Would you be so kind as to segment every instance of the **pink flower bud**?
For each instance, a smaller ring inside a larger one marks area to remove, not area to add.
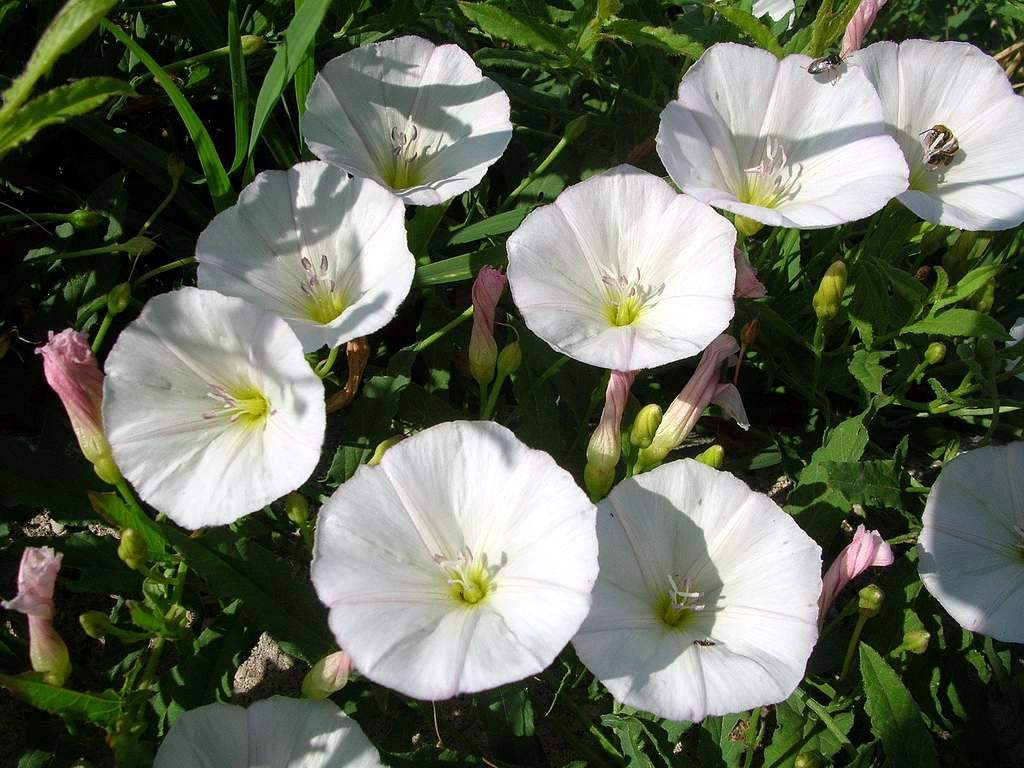
[[[844,34],[841,50],[841,57],[846,57],[860,48],[867,33],[870,29],[882,7],[886,4],[887,0],[861,0],[859,6],[848,24]]]
[[[472,301],[474,308],[473,325],[469,348],[470,372],[482,388],[492,381],[497,357],[497,348],[493,333],[496,308],[508,280],[501,271],[486,265],[477,275],[472,290]]]
[[[346,652],[338,651],[319,660],[305,677],[302,684],[302,697],[310,699],[324,699],[343,688],[347,683],[353,668],[352,660]]]
[[[636,376],[636,372],[611,371],[606,391],[606,399],[599,423],[591,437],[587,450],[587,462],[602,470],[613,469],[619,461],[621,446],[621,423],[630,388]]]
[[[691,378],[666,411],[651,445],[640,452],[640,464],[645,467],[653,467],[662,461],[669,452],[681,444],[693,428],[707,406],[714,402],[720,405],[726,413],[745,429],[749,427],[739,392],[734,385],[720,382],[721,365],[739,350],[738,341],[727,335],[721,335],[706,348]]]
[[[84,334],[69,329],[56,334],[50,331],[48,343],[36,349],[36,353],[43,356],[44,375],[48,383],[60,398],[67,412],[83,454],[93,465],[101,479],[112,484],[120,480],[120,474],[113,460],[109,444],[103,431],[101,413],[103,377]]]
[[[872,566],[883,567],[891,565],[894,560],[893,552],[877,531],[867,531],[863,525],[859,525],[850,544],[842,550],[830,566],[823,578],[823,587],[819,602],[819,627],[837,596],[848,583]]]
[[[739,248],[735,248],[734,252],[736,271],[736,278],[734,294],[736,298],[754,299],[763,297],[767,294],[765,286],[757,279],[757,270],[752,267],[746,253]]]
[[[42,673],[46,682],[58,686],[63,684],[70,672],[71,667],[67,647],[51,625],[55,613],[53,596],[57,575],[61,566],[62,555],[47,547],[39,548],[29,547],[24,550],[18,573],[18,595],[9,601],[0,601],[5,609],[20,612],[28,617],[30,658],[33,670]]]

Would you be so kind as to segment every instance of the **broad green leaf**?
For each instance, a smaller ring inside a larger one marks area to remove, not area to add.
[[[850,503],[872,506],[883,506],[893,509],[899,509],[901,488],[899,468],[894,460],[868,460],[839,462],[827,461],[822,463],[831,486],[839,491]]]
[[[704,6],[712,10],[745,34],[759,46],[780,58],[784,55],[782,47],[770,29],[759,21],[751,14],[734,7],[714,2],[701,2]]]
[[[117,4],[117,0],[69,0],[54,17],[36,45],[24,71],[3,94],[4,104],[0,112],[0,117],[6,117],[27,100],[35,83],[51,69],[56,60],[80,43],[91,34],[106,14]]]
[[[488,739],[493,750],[498,758],[520,765],[540,765],[541,759],[539,745],[535,737],[534,718],[534,710],[527,684],[519,683],[501,687],[481,694],[481,700],[486,704],[485,719],[488,725]]]
[[[416,268],[414,283],[419,286],[438,285],[469,280],[484,266],[504,266],[507,262],[507,257],[504,246],[493,246],[473,253],[453,257]]]
[[[883,378],[890,371],[880,362],[893,354],[892,352],[870,351],[863,349],[857,349],[852,356],[849,365],[850,372],[868,394],[883,394]]]
[[[195,147],[206,177],[206,182],[217,211],[222,210],[234,202],[235,195],[219,156],[207,129],[177,85],[155,60],[133,39],[114,24],[104,21],[101,25],[139,59],[151,73],[167,94],[186,127]]]
[[[988,264],[973,269],[960,279],[949,294],[940,298],[933,306],[937,309],[964,300],[985,286],[988,282],[996,277],[1003,268],[1002,264]],[[936,268],[937,273],[941,268]]]
[[[886,756],[893,768],[933,768],[938,765],[935,746],[918,706],[895,672],[876,651],[866,644],[860,643],[860,665],[866,698],[865,709],[871,721],[872,730],[881,739]]]
[[[533,16],[511,12],[487,3],[477,2],[459,2],[458,5],[463,14],[486,34],[497,39],[505,40],[521,48],[563,54],[568,53],[569,37],[564,31]]]
[[[317,33],[331,4],[331,0],[305,0],[289,24],[277,49],[273,60],[264,78],[257,97],[247,155],[252,156],[269,118],[287,86],[308,55]]]
[[[616,19],[605,25],[602,35],[636,45],[656,48],[670,54],[677,54],[696,59],[702,55],[704,48],[700,43],[667,27],[650,25],[640,21],[624,19]]]
[[[654,768],[654,764],[645,751],[648,744],[649,738],[641,722],[634,717],[619,715],[604,715],[602,719],[602,724],[612,729],[618,736],[623,756],[627,759],[630,768]]]
[[[113,78],[101,77],[88,77],[69,84],[55,88],[35,98],[16,111],[7,115],[0,123],[0,156],[18,145],[28,141],[40,130],[46,126],[62,123],[72,117],[84,114],[99,106],[110,97],[133,95],[133,90],[129,84]]]
[[[954,308],[932,317],[921,320],[905,327],[902,333],[913,334],[930,334],[955,337],[989,337],[999,340],[1007,340],[1011,338],[1000,324],[990,316],[975,310]]]
[[[123,713],[124,701],[115,693],[109,690],[99,694],[79,692],[33,680],[28,677],[16,677],[0,674],[0,685],[36,708],[74,720],[87,721],[103,727],[111,726]]]
[[[163,560],[167,541],[160,526],[143,513],[127,504],[115,493],[101,493],[89,492],[88,499],[95,511],[105,519],[121,529],[130,528],[135,530],[140,534],[148,549],[150,560]]]

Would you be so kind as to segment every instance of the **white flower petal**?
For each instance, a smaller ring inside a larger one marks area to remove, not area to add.
[[[407,36],[358,48],[329,61],[316,78],[307,99],[307,109],[302,118],[302,130],[308,146],[316,156],[361,177],[372,179],[393,189],[408,205],[437,205],[475,186],[506,148],[511,137],[509,97],[491,80],[485,77],[467,53],[453,44],[437,46],[419,37]],[[396,164],[408,159],[411,171],[408,175],[396,172]]]
[[[706,716],[735,712],[784,700],[800,681],[816,637],[817,600],[821,590],[820,549],[768,497],[753,492],[740,480],[691,460],[673,462],[620,483],[598,509],[600,571],[591,612],[573,642],[581,659],[620,702],[672,719],[697,721]],[[685,601],[681,625],[673,626],[662,619],[672,586],[691,594]]]
[[[710,47],[681,80],[678,99],[664,109],[657,139],[658,152],[674,182],[686,193],[712,205],[770,225],[809,229],[833,226],[869,216],[907,188],[907,169],[897,145],[885,132],[879,98],[862,72],[848,69],[829,83],[807,73],[810,58],[793,54],[780,61],[766,51],[723,42]]]
[[[372,680],[417,698],[436,700],[498,686],[543,670],[572,637],[590,608],[590,592],[598,569],[593,507],[569,475],[546,454],[526,448],[509,430],[489,422],[452,422],[426,430],[389,449],[378,467],[363,467],[320,509],[311,575],[319,597],[329,607],[330,628],[360,671]],[[457,565],[460,559],[491,568],[490,592],[473,604],[455,597],[449,574],[439,561]]]
[[[318,461],[325,428],[323,385],[303,357],[300,343],[284,321],[237,298],[191,287],[151,298],[137,319],[122,332],[106,360],[103,405],[103,423],[117,465],[142,498],[179,524],[192,529],[231,522],[270,503],[305,482]],[[261,417],[253,421],[226,406],[225,396],[241,397],[257,393],[266,401]]]
[[[199,238],[196,248],[199,286],[244,299],[287,320],[308,352],[326,345],[333,348],[349,340],[374,333],[390,321],[410,289],[416,262],[407,247],[403,203],[386,189],[367,179],[351,179],[337,168],[320,161],[301,163],[287,171],[264,171],[241,193],[237,204],[216,216]]]
[[[773,21],[778,21],[784,18],[788,14],[795,10],[795,4],[794,0],[755,0],[753,4],[752,11],[753,15],[759,18],[766,14]],[[792,25],[792,19],[789,24]]]
[[[987,446],[960,455],[944,467],[930,491],[923,518],[923,526],[918,542],[920,575],[927,589],[962,627],[1008,642],[1024,642],[1024,470],[1024,442],[1003,446]]]
[[[186,712],[176,720],[157,753],[154,768],[310,768],[383,768],[378,754],[357,723],[328,701],[299,700],[277,696],[255,703],[247,709],[239,706],[215,703]]]
[[[734,261],[732,254],[736,234],[730,223],[703,204],[673,191],[663,180],[630,166],[619,166],[564,190],[552,204],[532,211],[507,241],[509,258],[508,277],[513,297],[530,329],[563,354],[593,365],[628,372],[696,355],[726,327],[733,314]],[[642,307],[631,322],[617,326],[610,318],[617,303],[625,305],[629,291],[637,291]],[[611,296],[609,281],[622,280],[622,287],[613,287]]]
[[[999,63],[968,43],[909,40],[897,45],[890,42],[877,43],[850,56],[849,67],[862,70],[877,88],[883,104],[888,131],[898,140],[910,167],[910,188],[899,200],[920,217],[932,222],[969,230],[1000,230],[1015,227],[1024,221],[1024,99],[1014,93]],[[935,125],[948,126],[960,144],[949,166],[929,166],[925,161],[924,134]]]

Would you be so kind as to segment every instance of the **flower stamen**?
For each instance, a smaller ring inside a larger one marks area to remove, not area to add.
[[[385,173],[385,179],[390,186],[395,189],[403,189],[415,186],[420,183],[420,176],[417,166],[417,161],[420,154],[420,149],[417,144],[420,133],[416,125],[408,120],[406,129],[400,130],[397,126],[392,127],[391,134],[393,165],[389,178]]]
[[[656,285],[643,284],[639,267],[632,281],[624,275],[604,270],[601,278],[605,293],[605,313],[611,325],[618,327],[634,324],[642,313],[654,306],[664,290],[664,283]]]
[[[659,601],[658,612],[660,619],[669,626],[678,629],[683,628],[692,618],[694,613],[705,610],[706,604],[702,602],[702,593],[693,589],[690,578],[684,579],[683,588],[680,589],[677,582],[678,576],[668,575],[669,589],[664,593]]]
[[[300,283],[300,289],[306,297],[305,312],[310,319],[321,324],[328,324],[341,315],[347,307],[348,303],[344,293],[337,289],[336,281],[330,277],[330,263],[327,255],[322,253],[317,270],[310,259],[304,256],[300,258],[306,278]]]
[[[208,420],[219,419],[226,419],[231,423],[237,423],[247,428],[261,426],[273,412],[268,399],[254,386],[244,386],[229,390],[215,384],[209,384],[207,396],[220,404],[219,407],[203,413],[203,418]]]
[[[470,605],[476,605],[485,599],[495,587],[493,579],[498,569],[494,566],[488,567],[486,555],[476,559],[469,547],[465,545],[454,558],[446,558],[439,554],[434,555],[433,559],[445,575],[451,597],[458,602]]]
[[[740,200],[749,204],[769,208],[777,207],[779,203],[794,198],[799,192],[799,177],[803,170],[801,164],[790,164],[787,152],[779,140],[769,137],[766,141],[763,158],[758,165],[743,170],[747,175],[745,191]]]

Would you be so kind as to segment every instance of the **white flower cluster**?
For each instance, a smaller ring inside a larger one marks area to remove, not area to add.
[[[451,422],[425,430],[390,449],[376,466],[361,467],[319,511],[311,576],[335,637],[362,675],[414,698],[435,700],[490,689],[543,671],[568,642],[617,700],[671,719],[694,720],[785,700],[798,685],[818,634],[821,550],[775,503],[731,475],[686,459],[624,480],[596,507],[551,456],[523,445],[510,430],[490,422]],[[328,63],[312,85],[301,127],[316,161],[262,174],[198,238],[199,286],[154,297],[121,336],[107,358],[102,420],[117,464],[145,501],[188,529],[230,523],[299,487],[318,464],[325,428],[324,389],[304,355],[369,334],[388,324],[411,287],[415,263],[405,240],[405,205],[438,205],[476,185],[510,141],[509,99],[459,47],[405,37],[352,50]],[[555,349],[584,363],[631,373],[697,355],[721,335],[734,315],[736,229],[710,206],[736,214],[738,226],[830,227],[872,215],[894,197],[928,221],[975,229],[1011,228],[1024,220],[1024,175],[1007,169],[1024,157],[1024,107],[993,60],[967,44],[912,41],[878,44],[848,57],[837,79],[808,73],[809,60],[732,44],[714,45],[686,74],[661,119],[657,149],[680,194],[662,178],[622,165],[566,189],[553,203],[533,211],[508,241],[508,283],[526,324]],[[212,704],[181,718],[162,747],[156,765],[378,766],[377,755],[357,727],[331,705],[274,699],[248,709]],[[1017,517],[980,533],[963,521],[937,525],[941,512],[930,501],[921,565],[986,548],[993,568],[1020,568],[1021,496],[1013,496]],[[1020,591],[993,596],[992,617],[976,616],[973,572],[963,571],[953,613],[977,628],[1019,627]],[[316,756],[290,754],[292,744],[318,744]],[[1012,523],[1018,544],[1000,545]],[[933,592],[945,582],[925,573]]]

